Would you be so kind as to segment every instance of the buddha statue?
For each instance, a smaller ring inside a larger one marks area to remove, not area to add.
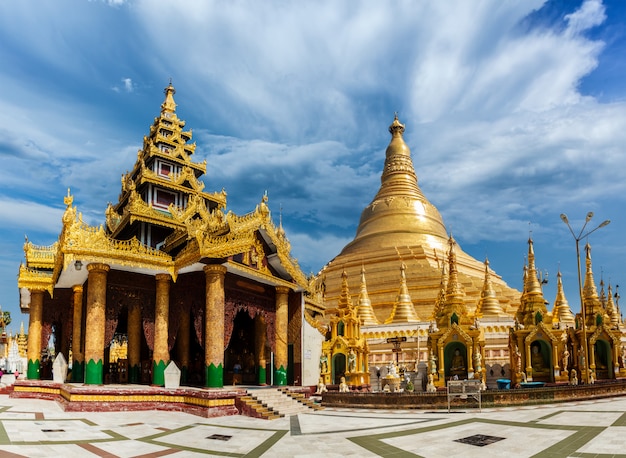
[[[346,381],[345,377],[341,377],[341,382],[339,385],[339,392],[345,393],[350,391],[349,386],[346,382]]]
[[[539,345],[533,345],[532,348],[531,362],[531,366],[533,370],[533,374],[545,374],[549,373],[549,367],[546,366],[542,353],[541,354]]]
[[[315,394],[322,394],[328,391],[326,385],[325,385],[323,377],[320,377],[319,380]]]
[[[463,357],[459,348],[456,348],[452,357],[451,363],[450,370],[451,375],[462,375],[466,372],[466,368],[465,361]]]

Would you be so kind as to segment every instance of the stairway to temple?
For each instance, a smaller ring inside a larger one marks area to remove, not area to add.
[[[244,402],[262,418],[271,419],[302,413],[309,413],[312,411],[322,409],[322,407],[307,399],[304,394],[295,392],[290,392],[288,388],[283,388],[279,389],[273,388],[246,389],[247,395],[241,399]]]

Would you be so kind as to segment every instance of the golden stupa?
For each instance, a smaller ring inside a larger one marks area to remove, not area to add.
[[[357,289],[363,267],[367,277],[367,290],[374,312],[379,323],[388,322],[397,299],[399,285],[405,281],[409,296],[419,321],[432,321],[435,303],[441,287],[442,269],[447,257],[449,235],[439,211],[422,193],[412,162],[410,150],[403,138],[405,127],[396,116],[390,127],[391,140],[387,148],[380,189],[370,204],[363,210],[355,238],[331,261],[320,271],[317,281],[325,292],[324,300],[327,311],[336,309],[341,293],[342,272],[346,272],[352,288]],[[465,291],[464,300],[469,314],[473,314],[479,302],[485,279],[485,263],[472,258],[458,247],[456,251],[459,280]],[[513,316],[519,304],[520,292],[510,287],[490,269],[491,286],[499,302],[503,316]]]

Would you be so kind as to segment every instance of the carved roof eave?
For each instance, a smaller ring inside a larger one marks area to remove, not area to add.
[[[157,140],[155,139],[149,142],[144,149],[138,151],[141,158],[161,158],[182,165],[186,165],[199,172],[199,175],[206,174],[206,159],[202,162],[193,162],[190,157],[190,155],[185,150],[185,148],[190,149],[192,155],[195,151],[196,144],[195,143],[180,145],[176,145],[166,138],[161,137]],[[157,141],[172,146],[172,153],[169,154],[160,150],[155,144]],[[138,171],[141,161],[137,161],[132,171]]]
[[[418,335],[418,329],[384,330],[365,330],[361,327],[361,335],[368,339],[384,339],[396,337],[403,337],[412,338]]]
[[[300,285],[294,283],[250,267],[236,262],[229,261],[223,264],[228,268],[229,271],[237,271],[243,273],[247,277],[255,279],[260,282],[266,284],[270,284],[276,286],[283,286],[295,291],[300,289]]]
[[[539,332],[543,332],[550,340],[552,344],[556,344],[559,339],[551,328],[547,326],[545,322],[541,321],[531,330],[525,338],[526,344],[530,344],[534,338]]]
[[[188,242],[184,248],[178,253],[174,260],[177,272],[184,268],[193,265],[201,260],[200,250],[199,249],[197,240],[192,238]]]
[[[442,347],[453,333],[458,333],[464,341],[468,344],[472,344],[472,337],[461,327],[457,323],[453,323],[446,331],[442,333],[438,340],[438,345]]]
[[[328,330],[327,326],[323,323],[319,322],[319,321],[312,317],[305,311],[304,316],[307,323],[314,328],[319,332],[321,336],[325,336]]]
[[[31,291],[35,290],[42,291],[47,291],[51,297],[53,296],[54,286],[54,279],[52,271],[43,271],[27,267],[21,263],[18,278],[18,289],[25,288]]]
[[[83,222],[80,214],[76,214],[75,208],[69,206],[63,218],[64,223],[60,239],[60,252],[56,259],[53,278],[56,282],[62,270],[67,268],[73,262],[79,259],[84,262],[99,262],[124,266],[143,268],[168,272],[176,280],[176,272],[173,259],[168,254],[142,244],[134,236],[132,239],[123,241],[117,240],[107,235],[103,227],[92,227]]]
[[[325,315],[325,309],[323,303],[320,303],[309,296],[305,294],[305,307],[306,309],[318,314]]]
[[[292,257],[290,252],[291,248],[290,244],[287,238],[278,236],[278,231],[272,221],[268,218],[264,225],[260,229],[265,229],[265,233],[270,239],[276,248],[276,253],[282,265],[292,278],[304,289],[308,291],[309,286],[310,286],[305,274],[302,271],[296,259]]]
[[[614,348],[619,348],[621,344],[621,332],[619,331],[616,332],[609,327],[606,323],[602,323],[602,325],[597,327],[593,334],[589,337],[589,342],[591,345],[595,344],[602,334],[605,333],[611,338],[613,342]]]
[[[252,212],[242,216],[238,216],[231,212],[226,215],[226,219],[230,228],[230,232],[224,235],[214,236],[205,233],[197,235],[201,254],[203,257],[216,258],[223,258],[244,252],[255,242],[257,230],[262,232],[276,248],[276,253],[282,266],[300,288],[308,290],[308,281],[295,260],[289,255],[290,247],[289,242],[285,239],[278,237],[276,228],[270,218],[269,213],[264,203]]]
[[[39,246],[27,241],[24,245],[24,250],[26,262],[26,266],[32,269],[53,269],[58,250],[58,242],[48,246]]]

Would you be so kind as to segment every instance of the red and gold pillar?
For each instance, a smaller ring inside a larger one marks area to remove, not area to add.
[[[275,340],[274,375],[274,385],[287,386],[288,347],[288,298],[289,288],[281,286],[276,286],[276,307],[275,330]]]
[[[255,317],[254,323],[255,329],[255,358],[257,366],[257,375],[258,373],[257,381],[259,385],[267,385],[266,362],[265,356],[266,336],[266,327],[265,318],[259,314]]]
[[[141,358],[140,360],[142,330],[141,321],[141,311],[140,304],[136,301],[132,301],[128,307],[128,324],[127,328],[128,336],[128,372],[129,370],[128,379],[129,383],[134,384],[139,384],[141,381]]]
[[[30,318],[29,319],[29,325],[27,349],[27,356],[28,360],[27,367],[27,378],[30,380],[40,380],[41,348],[42,321],[43,303],[43,299],[44,291],[36,290],[30,290],[31,297],[29,309]]]
[[[224,280],[227,269],[221,265],[206,265],[204,269],[206,280],[205,315],[205,386],[210,387],[223,387],[224,340],[224,305],[225,301]]]
[[[85,364],[84,361],[84,344],[82,340],[83,285],[75,285],[73,288],[73,312],[72,357],[73,357],[71,378],[72,382],[84,382],[84,377]]]
[[[165,382],[164,373],[166,367],[169,362],[168,335],[169,325],[169,296],[171,277],[169,274],[156,274],[156,294],[155,317],[155,333],[154,340],[152,381],[153,385],[164,386]]]
[[[190,343],[190,308],[183,307],[180,318],[180,322],[176,340],[177,346],[177,359],[180,365],[181,375],[181,384],[186,384],[188,380],[189,365],[190,351],[189,347]]]
[[[87,266],[88,272],[88,290],[87,294],[86,327],[87,331],[85,337],[85,376],[84,380],[85,384],[103,384],[104,346],[105,320],[106,303],[107,275],[110,269],[108,265],[100,263],[92,263]]]

